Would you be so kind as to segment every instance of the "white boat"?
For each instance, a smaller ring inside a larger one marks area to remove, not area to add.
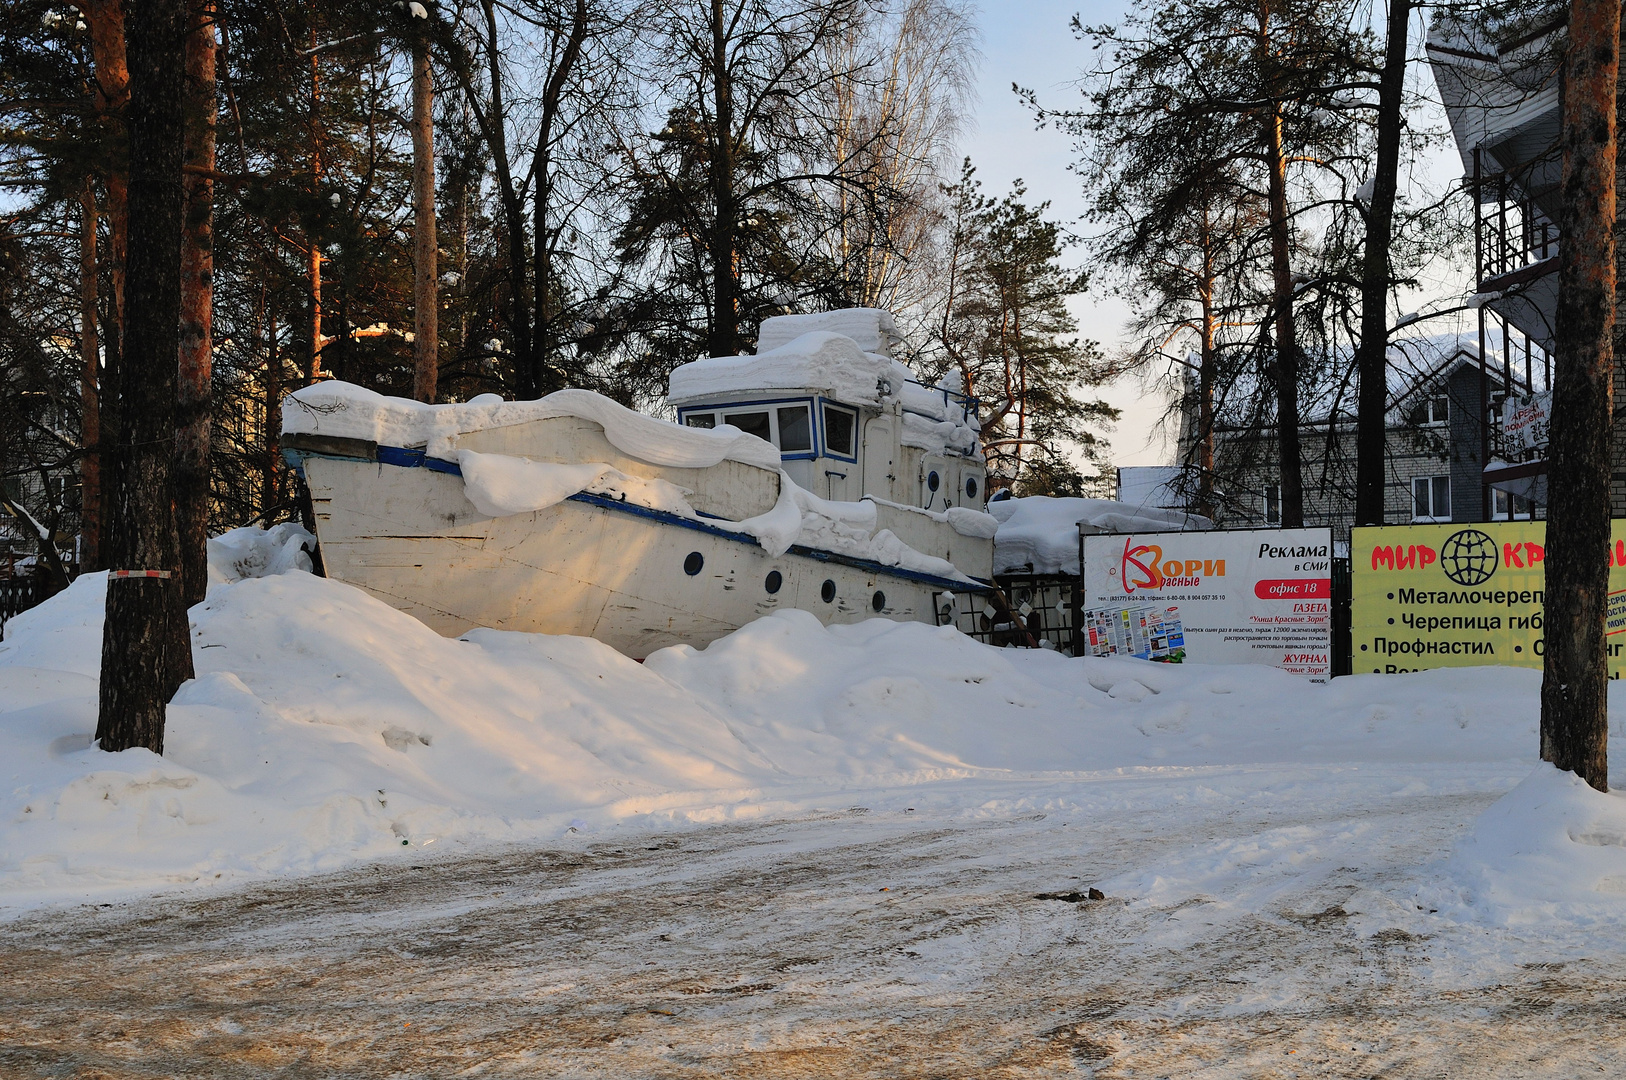
[[[891,314],[872,308],[765,320],[758,355],[698,360],[674,371],[669,388],[680,424],[640,414],[588,391],[566,390],[536,401],[509,402],[488,394],[463,404],[426,405],[330,380],[298,391],[284,404],[282,447],[310,489],[324,573],[364,589],[451,637],[475,627],[593,636],[636,658],[677,642],[701,646],[777,608],[800,607],[829,624],[872,617],[946,623],[989,593],[995,520],[982,511],[985,475],[971,404],[949,390],[923,388],[892,354],[897,338]]]

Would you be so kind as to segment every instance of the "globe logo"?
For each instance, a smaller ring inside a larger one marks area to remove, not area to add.
[[[1488,535],[1475,529],[1464,529],[1450,536],[1442,546],[1439,557],[1441,569],[1452,582],[1464,586],[1476,586],[1485,582],[1493,575],[1499,564],[1495,541]]]

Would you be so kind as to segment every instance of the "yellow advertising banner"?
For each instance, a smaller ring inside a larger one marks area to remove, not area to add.
[[[1495,664],[1541,668],[1543,660],[1545,521],[1518,521],[1354,528],[1351,541],[1353,673],[1394,673],[1441,667]],[[1610,590],[1607,623],[1610,678],[1620,678],[1626,662],[1626,520],[1614,520],[1609,558]]]

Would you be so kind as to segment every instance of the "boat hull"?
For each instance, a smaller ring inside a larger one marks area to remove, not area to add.
[[[299,458],[311,494],[324,570],[329,577],[358,586],[450,637],[476,627],[593,637],[636,659],[674,643],[702,646],[762,616],[787,607],[807,610],[826,623],[848,623],[874,617],[936,624],[944,592],[970,599],[980,587],[799,546],[775,557],[726,521],[695,520],[582,493],[539,511],[494,518],[481,514],[465,496],[463,481],[449,462],[413,467],[307,453]]]

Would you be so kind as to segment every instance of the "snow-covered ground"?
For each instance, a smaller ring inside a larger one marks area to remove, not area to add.
[[[1344,678],[1319,686],[1268,668],[1169,666],[983,647],[947,629],[879,621],[831,629],[794,610],[761,620],[701,651],[669,648],[639,665],[592,641],[483,631],[447,640],[355,589],[300,572],[295,536],[235,533],[213,553],[220,579],[192,616],[198,675],[171,707],[165,756],[92,749],[103,583],[92,577],[7,625],[0,664],[0,902],[7,910],[0,980],[0,1069],[44,1075],[63,1062],[148,1074],[258,1074],[300,1059],[319,1074],[661,1075],[1566,1076],[1626,1072],[1616,1036],[1580,1037],[1616,1018],[1626,967],[1626,798],[1596,793],[1535,760],[1538,672],[1491,668]]]

